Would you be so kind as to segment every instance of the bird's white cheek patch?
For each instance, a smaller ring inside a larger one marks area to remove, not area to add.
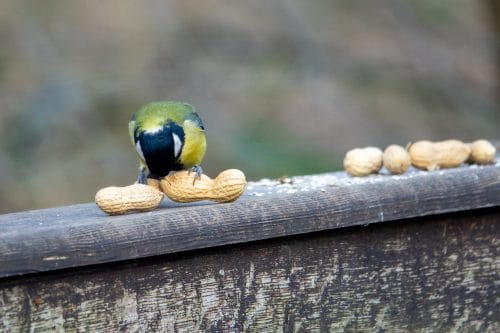
[[[178,135],[174,133],[172,133],[172,136],[174,144],[174,156],[177,158],[180,154],[180,153],[182,146],[182,142]]]
[[[137,141],[135,146],[136,148],[137,153],[139,154],[142,159],[142,160],[146,160],[145,159],[141,146],[139,141]]]
[[[150,128],[144,132],[146,132],[146,133],[150,135],[155,134],[161,131],[162,129],[163,131],[163,126],[159,126],[157,127]]]

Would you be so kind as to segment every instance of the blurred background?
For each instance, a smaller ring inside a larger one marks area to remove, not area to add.
[[[97,189],[107,186],[131,184],[136,178],[137,159],[128,137],[128,119],[142,105],[153,100],[179,100],[191,103],[202,117],[207,131],[208,149],[203,168],[212,177],[225,168],[242,168],[250,180],[340,170],[345,151],[355,147],[373,145],[383,148],[392,143],[402,144],[419,139],[457,139],[499,138],[500,121],[498,56],[500,29],[497,0],[441,0],[347,0],[157,1],[34,1],[2,0],[0,9],[0,213],[93,201]]]

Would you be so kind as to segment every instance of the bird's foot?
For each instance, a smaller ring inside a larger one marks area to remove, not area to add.
[[[193,181],[193,187],[196,181],[201,179],[201,175],[203,174],[203,170],[201,166],[200,165],[196,165],[189,169],[188,170],[188,174],[190,174],[192,172],[196,173],[195,174]]]
[[[141,184],[147,184],[147,178],[146,171],[144,169],[140,168],[138,172],[137,179],[136,178],[136,183]]]

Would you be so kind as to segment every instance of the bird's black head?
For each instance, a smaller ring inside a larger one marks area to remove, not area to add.
[[[151,131],[140,131],[136,129],[134,134],[134,138],[138,152],[142,155],[152,176],[164,177],[171,171],[179,170],[183,168],[178,159],[181,153],[185,140],[185,136],[184,131],[180,125],[172,121],[169,121],[158,129]]]

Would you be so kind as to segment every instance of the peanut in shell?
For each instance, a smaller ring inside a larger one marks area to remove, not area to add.
[[[494,162],[496,155],[496,148],[490,142],[486,140],[481,139],[475,141],[471,143],[470,147],[471,149],[471,153],[469,158],[469,162],[477,164],[490,164]]]
[[[134,184],[123,187],[107,187],[98,191],[95,196],[95,201],[98,207],[106,213],[110,215],[118,215],[133,212],[140,212],[151,211],[159,206],[164,196],[163,193],[150,186],[141,184]]]
[[[366,176],[371,174],[376,173],[381,169],[383,161],[383,152],[379,148],[373,147],[367,147],[363,148],[356,148],[351,150],[347,152],[343,162],[344,168],[349,175],[359,177]]]
[[[401,146],[397,145],[389,145],[385,150],[383,156],[383,164],[386,169],[388,169],[391,174],[401,174],[407,171],[411,164],[411,159],[409,154],[406,149]]]
[[[423,140],[411,144],[408,150],[411,160],[412,165],[418,168],[430,171],[445,168],[449,168],[458,167],[468,159],[471,151],[471,147],[463,142],[458,140],[449,140],[434,142]]]
[[[202,173],[200,178],[195,178],[194,174],[188,171],[182,171],[174,172],[168,175],[161,180],[160,185],[163,192],[172,200],[178,202],[192,202],[205,200],[209,200],[217,202],[230,202],[235,200],[241,196],[246,186],[246,178],[242,171],[235,169],[229,169],[220,173],[216,178],[212,179]]]

